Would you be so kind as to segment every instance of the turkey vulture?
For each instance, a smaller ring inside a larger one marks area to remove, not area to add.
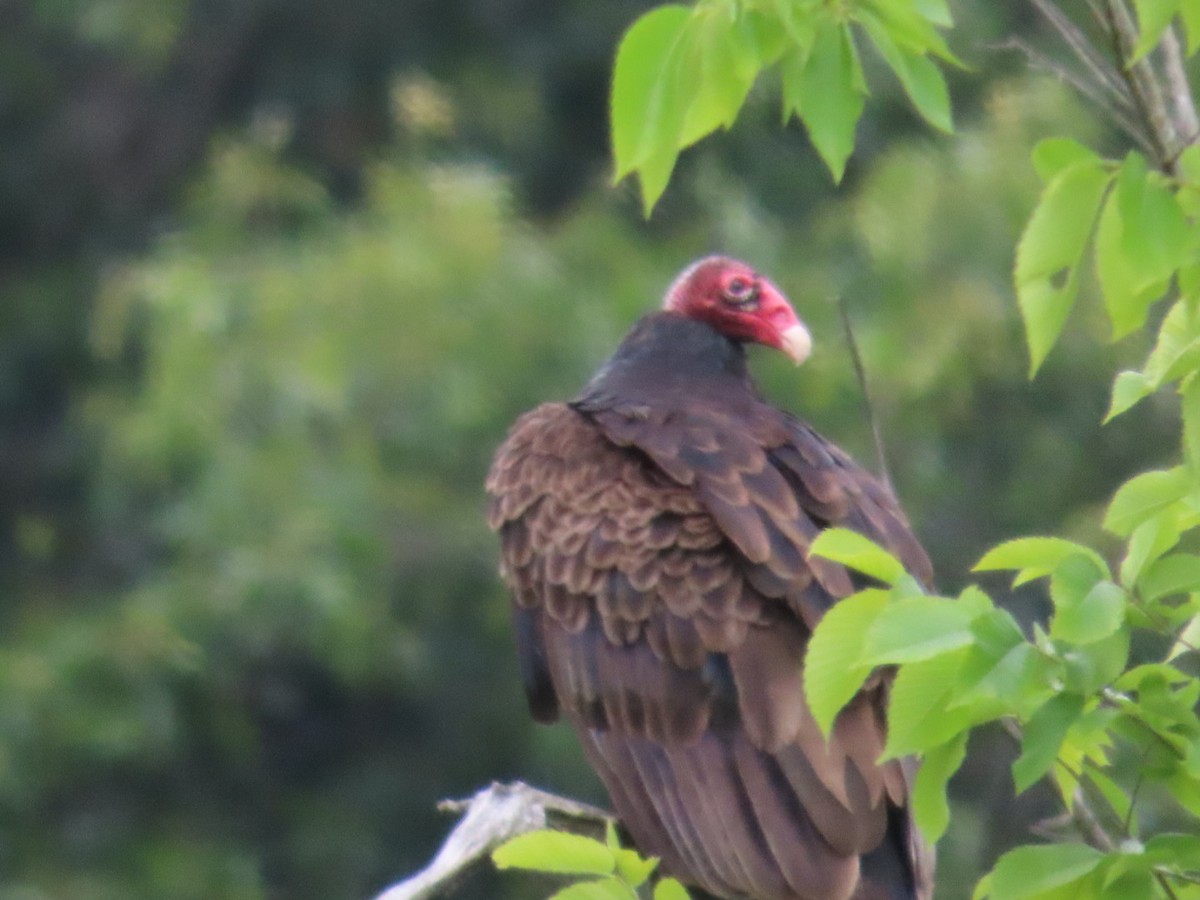
[[[747,371],[745,342],[778,348],[800,364],[811,349],[808,333],[779,289],[743,262],[711,256],[687,268],[670,286],[662,310],[643,317],[573,402],[545,404],[519,418],[498,451],[487,480],[490,526],[500,534],[502,576],[511,590],[521,670],[531,712],[540,723],[569,718],[620,819],[641,851],[661,857],[664,870],[720,898],[832,900],[930,897],[933,861],[912,824],[908,803],[912,773],[907,760],[876,764],[885,743],[884,709],[892,673],[878,670],[837,719],[830,740],[823,739],[806,704],[801,678],[806,642],[825,609],[864,585],[858,575],[807,552],[814,537],[826,526],[850,527],[892,551],[917,580],[930,583],[931,566],[890,490],[805,423],[765,402]]]

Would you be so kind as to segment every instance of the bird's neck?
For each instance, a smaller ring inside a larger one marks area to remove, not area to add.
[[[728,397],[742,395],[756,398],[757,392],[750,377],[742,345],[717,332],[712,326],[675,312],[663,311],[647,315],[636,323],[613,355],[601,368],[580,394],[579,403],[606,397],[655,404],[670,402],[671,396],[696,399],[698,395],[711,394]]]

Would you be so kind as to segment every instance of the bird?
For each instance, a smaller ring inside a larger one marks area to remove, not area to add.
[[[823,528],[852,528],[894,554],[919,583],[930,585],[932,567],[891,490],[808,424],[764,400],[748,369],[746,344],[764,345],[801,363],[811,354],[812,336],[781,289],[745,262],[713,255],[684,268],[667,289],[661,308],[642,317],[573,401],[545,403],[518,418],[495,455],[486,483],[489,525],[499,536],[501,577],[511,592],[513,625],[523,687],[532,716],[539,723],[568,719],[635,847],[660,859],[661,870],[714,897],[765,900],[929,900],[934,858],[913,824],[910,801],[914,773],[912,760],[878,761],[886,742],[886,702],[894,671],[876,670],[823,737],[804,699],[803,666],[807,643],[826,610],[870,581],[807,550]]]

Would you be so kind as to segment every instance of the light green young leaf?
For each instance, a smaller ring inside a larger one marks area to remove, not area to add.
[[[683,118],[682,99],[677,92],[680,49],[691,19],[689,7],[671,4],[658,7],[639,17],[621,39],[614,68],[611,107],[613,149],[616,165],[614,178],[617,182],[650,159],[671,150],[671,164]]]
[[[1182,871],[1200,871],[1200,837],[1191,834],[1163,833],[1146,840],[1144,853],[1149,864],[1166,866]]]
[[[897,600],[884,608],[867,629],[862,653],[857,665],[872,666],[915,662],[928,659],[968,645],[973,642],[971,624],[974,617],[972,612],[950,600],[927,596]]]
[[[947,708],[968,651],[962,649],[901,666],[893,684],[889,701],[887,742],[884,753],[884,758],[895,758],[926,750],[946,742],[978,721],[979,711],[968,707]]]
[[[971,571],[1018,570],[1019,574],[1014,580],[1014,587],[1034,579],[1051,574],[1063,561],[1072,556],[1083,556],[1095,563],[1104,576],[1108,576],[1107,565],[1097,552],[1083,545],[1061,538],[1039,536],[1013,539],[1000,544],[990,550],[975,565]]]
[[[1129,62],[1135,62],[1155,47],[1181,5],[1181,0],[1133,0],[1137,13],[1139,29],[1139,36]],[[1186,0],[1182,5],[1186,5],[1192,0]]]
[[[863,73],[849,28],[828,16],[818,26],[813,44],[804,60],[803,67],[785,65],[783,69],[785,97],[791,108],[798,113],[805,125],[813,144],[829,169],[835,182],[840,182],[847,161],[853,149],[855,129],[864,105]]]
[[[999,900],[1023,900],[1071,883],[1089,874],[1103,861],[1104,855],[1099,851],[1085,845],[1076,843],[1022,846],[1003,855],[992,870],[989,896]]]
[[[659,861],[657,857],[644,858],[635,850],[618,846],[613,850],[616,868],[616,874],[629,885],[635,888],[646,882],[657,866]]]
[[[1094,243],[1094,263],[1112,328],[1114,341],[1142,327],[1151,306],[1161,297],[1169,282],[1169,275],[1155,281],[1147,281],[1140,271],[1145,262],[1141,260],[1130,261],[1118,190],[1109,194],[1100,215]]]
[[[826,558],[877,579],[886,584],[893,585],[905,575],[905,569],[901,562],[877,544],[859,533],[843,528],[829,528],[821,532],[810,546],[810,553]]]
[[[579,882],[569,885],[554,893],[548,900],[637,900],[637,892],[617,877],[609,877],[603,879]]]
[[[1056,759],[1061,745],[1070,728],[1083,712],[1084,698],[1078,694],[1063,693],[1051,699],[1040,708],[1024,726],[1022,740],[1022,751],[1012,768],[1016,791],[1020,794],[1046,774]]]
[[[1031,374],[1035,373],[1056,341],[1074,301],[1077,290],[1077,270],[1101,202],[1112,175],[1094,161],[1083,160],[1065,168],[1048,184],[1023,233],[1018,246],[1015,273],[1016,287],[1031,356]]]
[[[948,28],[953,25],[952,17],[947,0],[915,0],[915,5],[920,15],[936,25]]]
[[[1149,519],[1134,529],[1129,539],[1126,555],[1121,564],[1120,573],[1121,584],[1131,589],[1137,582],[1145,568],[1177,544],[1181,536],[1181,531],[1177,515],[1162,513]]]
[[[949,821],[949,808],[946,791],[948,782],[964,761],[969,731],[963,731],[947,742],[931,749],[925,753],[914,783],[912,801],[914,818],[922,834],[931,845],[937,842],[944,833]]]
[[[1200,555],[1181,553],[1175,553],[1161,558],[1146,568],[1138,582],[1138,591],[1144,601],[1151,602],[1165,596],[1200,590]]]
[[[1058,607],[1051,626],[1052,637],[1077,644],[1091,644],[1109,637],[1124,625],[1128,599],[1126,592],[1111,581],[1104,580],[1096,583],[1077,604],[1063,604]]]
[[[898,78],[917,110],[928,123],[948,134],[954,131],[948,90],[941,72],[933,61],[920,53],[897,46],[889,34],[886,26],[877,18],[864,10],[859,12],[857,19],[864,28],[879,53]]]
[[[862,0],[861,8],[851,14],[857,16],[866,11],[871,11],[884,23],[891,40],[900,46],[918,54],[931,54],[954,65],[964,65],[950,51],[936,26],[942,24],[937,17],[925,16],[913,0]]]
[[[1193,315],[1189,303],[1184,297],[1174,303],[1162,321],[1156,343],[1148,358],[1143,371],[1148,383],[1155,389],[1162,385],[1184,377],[1200,368],[1200,319]]]
[[[998,608],[976,618],[972,626],[976,641],[969,649],[949,702],[949,707],[977,705],[986,700],[998,701],[1005,710],[1018,715],[1027,715],[1046,701],[1051,691],[1052,661],[1025,638],[1018,624],[1007,611]]]
[[[1031,157],[1036,172],[1043,183],[1048,183],[1062,171],[1072,165],[1081,162],[1089,162],[1097,167],[1103,162],[1094,151],[1077,141],[1066,138],[1050,138],[1041,140],[1033,149]]]
[[[1112,682],[1124,671],[1128,659],[1130,644],[1130,629],[1118,629],[1106,637],[1090,643],[1071,646],[1062,655],[1062,680],[1068,690],[1087,695]]]
[[[803,678],[807,701],[814,718],[825,736],[829,735],[838,712],[855,695],[870,672],[871,666],[860,664],[866,631],[889,603],[889,593],[881,589],[867,589],[842,600],[825,613],[810,640],[806,654]]]
[[[673,878],[664,878],[657,882],[654,889],[653,900],[690,900],[690,894],[682,884],[677,880]]]
[[[580,835],[548,829],[544,829],[517,836],[494,850],[491,858],[499,869],[516,868],[563,874],[587,874],[606,875],[614,872],[615,860],[612,850],[603,843]]]
[[[1165,176],[1156,171],[1149,171],[1145,159],[1138,152],[1130,152],[1122,164],[1117,176],[1115,191],[1119,207],[1121,228],[1120,233],[1124,259],[1133,277],[1133,289],[1141,291],[1165,284],[1184,261],[1195,240],[1184,213]]]
[[[684,60],[685,70],[700,76],[689,80],[689,92],[685,101],[687,109],[678,142],[680,149],[688,146],[720,127],[727,128],[733,124],[760,70],[758,44],[753,33],[740,17],[731,17],[726,9],[715,6],[698,6],[693,15]]]
[[[1192,56],[1200,47],[1200,4],[1193,2],[1183,2],[1180,7],[1180,14],[1185,26],[1187,34],[1187,55]]]
[[[1110,405],[1103,421],[1105,424],[1117,416],[1131,408],[1142,399],[1154,392],[1155,388],[1141,372],[1125,370],[1119,373],[1114,382]]]
[[[1103,524],[1104,528],[1120,536],[1127,536],[1132,530],[1158,512],[1186,496],[1193,488],[1188,470],[1182,465],[1171,469],[1146,472],[1134,477],[1121,486],[1108,507]]]

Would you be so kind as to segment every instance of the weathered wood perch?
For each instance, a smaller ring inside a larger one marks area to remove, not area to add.
[[[602,809],[568,798],[541,791],[522,782],[503,784],[495,783],[466,800],[445,800],[438,804],[438,810],[464,814],[428,866],[419,872],[383,891],[375,900],[426,900],[442,895],[472,866],[484,859],[499,845],[521,834],[548,827],[600,837],[613,817]]]

